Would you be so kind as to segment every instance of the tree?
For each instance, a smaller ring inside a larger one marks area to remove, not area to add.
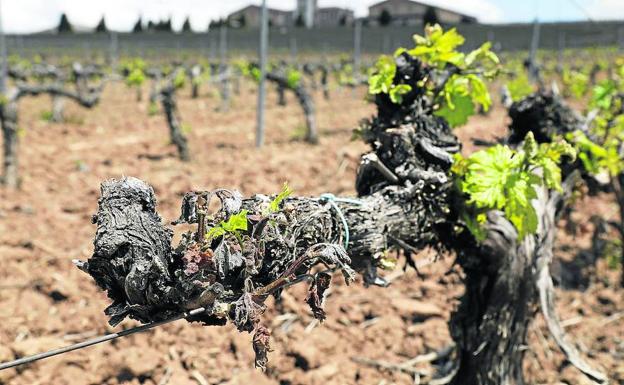
[[[64,13],[60,16],[60,20],[59,24],[57,28],[58,33],[69,33],[73,32],[72,26],[71,25],[66,14]]]
[[[142,19],[140,16],[139,18],[135,24],[132,31],[134,33],[138,33],[143,32],[143,24]]]
[[[173,32],[172,23],[172,22],[171,18],[170,18],[163,22],[162,23],[162,31],[165,32]]]
[[[428,25],[432,25],[439,24],[439,21],[437,13],[435,8],[431,6],[428,6],[423,16],[423,23],[425,26]]]
[[[381,26],[385,26],[389,25],[392,21],[392,17],[390,13],[387,9],[383,9],[380,15],[379,16],[378,21]]]
[[[95,29],[95,32],[98,33],[104,33],[108,32],[108,29],[106,25],[105,18],[106,17],[102,16]]]
[[[187,17],[184,22],[182,26],[182,32],[185,33],[193,33],[192,28],[191,26],[189,17]]]
[[[299,14],[296,18],[295,22],[295,26],[298,27],[304,27],[305,25],[305,23],[302,14]]]
[[[156,25],[153,21],[149,20],[151,21],[148,21],[147,30],[150,31],[155,31],[156,29]]]

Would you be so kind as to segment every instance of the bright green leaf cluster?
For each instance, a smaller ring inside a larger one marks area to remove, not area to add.
[[[375,65],[375,71],[369,77],[369,94],[385,93],[389,95],[393,103],[402,104],[404,95],[412,91],[413,87],[423,87],[433,103],[435,114],[447,120],[453,128],[466,123],[469,117],[476,113],[478,105],[487,111],[490,107],[492,102],[484,80],[495,76],[498,72],[499,58],[491,50],[491,43],[486,43],[466,55],[457,49],[466,41],[454,28],[445,32],[439,25],[426,27],[424,36],[414,35],[415,48],[409,50],[401,48],[396,51],[394,57],[407,54],[420,60],[430,72],[429,76],[416,84],[396,84],[396,64],[392,57],[382,56]],[[443,84],[437,84],[441,79]]]
[[[139,86],[143,84],[145,80],[145,75],[143,71],[141,69],[135,68],[128,75],[125,80],[126,85],[131,86]]]
[[[216,226],[210,229],[206,234],[206,238],[213,239],[224,235],[229,233],[234,235],[238,238],[240,238],[240,231],[247,231],[248,227],[248,223],[247,218],[248,210],[242,210],[237,214],[231,215],[227,221],[222,221]]]
[[[299,86],[302,79],[302,74],[300,71],[290,68],[289,68],[286,75],[286,79],[288,84],[288,87],[292,89],[296,88]]]
[[[595,86],[593,90],[592,97],[590,103],[590,108],[597,108],[605,112],[611,109],[613,105],[615,96],[617,95],[618,89],[616,82],[612,80],[604,80]]]
[[[186,80],[186,75],[184,71],[180,69],[179,69],[175,72],[173,80],[173,86],[177,89],[183,88]]]
[[[515,102],[519,101],[531,94],[535,91],[534,87],[529,80],[529,79],[523,70],[519,75],[507,83],[507,87],[511,96],[512,100]]]
[[[579,152],[578,156],[582,163],[586,171],[593,175],[597,175],[607,171],[611,177],[616,177],[624,171],[624,161],[619,152],[621,141],[614,138],[609,140],[602,144],[599,144],[593,141],[584,133],[580,131],[576,131],[568,135],[568,140],[575,145]]]
[[[467,123],[469,117],[475,114],[475,104],[481,105],[486,112],[490,108],[492,101],[486,86],[482,78],[474,74],[469,74],[463,75],[455,74],[447,81],[439,97],[442,99],[439,109],[435,111],[435,115],[445,118],[452,127],[456,127]]]
[[[487,42],[475,50],[467,54],[462,53],[457,50],[465,41],[464,37],[459,34],[454,28],[444,32],[441,26],[436,24],[425,28],[425,36],[414,35],[414,40],[416,47],[407,51],[411,55],[419,58],[431,66],[440,69],[444,69],[449,63],[461,69],[467,69],[472,68],[476,65],[481,65],[488,63],[498,65],[500,61],[497,55],[491,51],[491,43]],[[399,49],[399,53],[405,51]]]
[[[147,65],[143,59],[139,58],[134,58],[136,59],[129,60],[123,63],[123,66],[127,73],[125,80],[126,86],[141,86],[145,82],[146,78],[145,72]]]
[[[412,86],[408,84],[394,84],[394,79],[396,75],[396,65],[393,58],[385,55],[380,57],[375,65],[373,72],[368,80],[369,86],[369,94],[374,95],[382,93],[388,94],[392,102],[396,104],[401,104],[403,101],[403,96],[410,92],[412,90]]]
[[[379,58],[375,65],[375,71],[373,75],[369,77],[368,84],[369,82],[369,94],[389,93],[393,83],[396,72],[396,66],[394,61],[391,57],[384,55]]]
[[[476,152],[467,158],[457,155],[452,170],[456,178],[459,190],[468,196],[466,209],[462,216],[468,228],[479,242],[484,239],[485,233],[481,226],[485,222],[487,210],[501,210],[517,230],[519,239],[536,232],[538,223],[537,213],[530,202],[537,197],[536,187],[544,185],[550,189],[561,190],[561,172],[559,164],[563,156],[574,157],[576,153],[569,144],[564,142],[537,144],[532,133],[528,133],[522,150],[514,150],[506,146],[498,145]]]
[[[339,84],[343,86],[350,86],[355,85],[356,81],[355,79],[353,66],[350,64],[344,64],[337,73],[337,79]]]
[[[192,79],[192,84],[195,85],[200,85],[206,83],[210,80],[211,76],[210,70],[207,68],[202,68],[202,70],[200,74]]]
[[[567,70],[563,72],[562,80],[566,91],[575,98],[579,99],[586,95],[589,87],[589,76],[583,72],[570,70]]]
[[[453,28],[445,32],[438,24],[425,27],[425,36],[415,35],[413,37],[416,47],[408,51],[411,56],[418,57],[428,63],[435,64],[439,69],[443,69],[448,62],[458,67],[462,66],[465,59],[465,54],[457,51],[457,47],[461,46],[465,41],[464,37],[462,36]]]

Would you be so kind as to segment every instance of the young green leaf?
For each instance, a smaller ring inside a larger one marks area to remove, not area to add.
[[[403,96],[409,93],[412,89],[413,88],[409,85],[405,84],[398,84],[400,85],[392,86],[392,87],[389,94],[391,101],[395,104],[401,104],[403,101]]]
[[[290,88],[294,88],[298,87],[300,83],[302,78],[302,74],[298,71],[293,69],[289,69],[287,73],[287,81],[288,85]]]
[[[543,185],[561,191],[561,173],[558,164],[563,156],[574,156],[575,153],[569,144],[561,142],[538,145],[530,131],[521,150],[513,150],[506,146],[498,145],[473,153],[468,159],[457,155],[452,171],[456,178],[459,190],[467,196],[467,207],[463,215],[465,225],[473,234],[477,240],[482,240],[483,232],[479,225],[484,219],[483,214],[490,210],[501,210],[517,230],[519,239],[523,239],[526,235],[536,233],[538,222],[537,215],[531,201],[537,197],[536,187]],[[538,168],[542,169],[542,174],[535,172]]]
[[[475,114],[475,107],[473,101],[469,96],[456,93],[449,95],[448,102],[442,105],[439,109],[434,112],[435,115],[444,118],[452,128],[466,124],[469,117]]]
[[[249,210],[242,210],[237,214],[231,215],[227,221],[222,221],[216,226],[212,228],[207,232],[206,237],[210,239],[222,236],[228,233],[232,233],[238,237],[239,231],[247,231],[248,227],[247,216]]]
[[[293,193],[293,192],[290,188],[287,183],[284,183],[282,190],[270,203],[269,206],[269,213],[274,213],[279,211],[281,203]]]
[[[511,97],[514,102],[520,101],[535,91],[535,89],[524,72],[523,72],[507,83],[507,87],[510,93]]]

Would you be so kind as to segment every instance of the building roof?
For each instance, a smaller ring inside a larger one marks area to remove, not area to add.
[[[244,7],[235,11],[231,12],[228,16],[240,13],[248,10],[249,9],[261,9],[261,6],[253,4]],[[293,13],[290,11],[267,7],[268,12],[271,13],[279,13],[288,14]]]
[[[316,10],[318,11],[339,11],[352,12],[354,11],[348,8],[336,7],[321,7]]]
[[[442,7],[437,6],[433,4],[428,4],[423,2],[411,0],[400,0],[400,1],[418,4],[424,6],[430,7],[459,15],[464,16],[475,19],[476,21],[476,17],[458,11],[452,10]],[[398,1],[396,0],[386,0],[373,4],[369,7],[369,9],[381,6],[386,3],[388,3],[392,1]]]

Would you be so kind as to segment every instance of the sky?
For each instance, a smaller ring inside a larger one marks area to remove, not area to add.
[[[7,33],[22,33],[35,32],[51,28],[57,25],[61,13],[66,12],[72,24],[87,27],[94,27],[104,14],[108,28],[119,31],[129,31],[140,15],[146,20],[158,20],[172,17],[174,28],[179,28],[188,15],[193,29],[199,31],[205,31],[210,20],[217,19],[249,4],[259,4],[260,0],[107,0],[0,0],[0,10],[2,26]],[[466,13],[477,17],[481,22],[502,23],[531,21],[537,18],[543,21],[601,20],[624,20],[624,0],[420,0],[423,2]],[[365,16],[369,5],[376,3],[381,0],[319,0],[319,6],[339,6],[353,9],[357,16]],[[296,0],[267,0],[270,7],[288,10],[295,7]]]

